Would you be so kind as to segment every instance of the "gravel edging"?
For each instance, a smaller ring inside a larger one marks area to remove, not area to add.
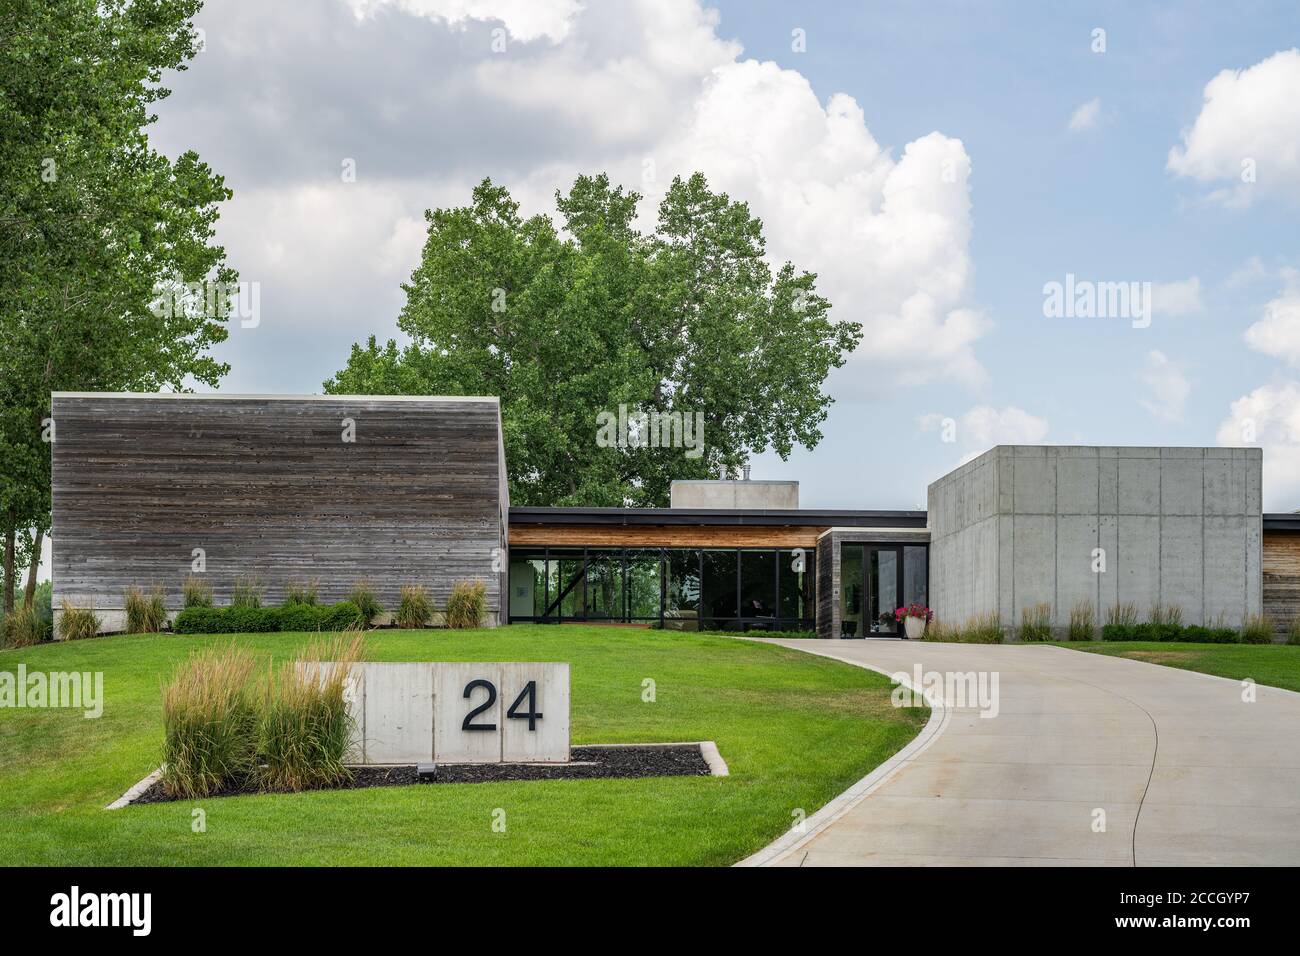
[[[433,780],[420,779],[415,765],[353,767],[353,779],[337,787],[319,789],[348,790],[374,787],[543,780],[630,779],[673,776],[682,777],[727,776],[729,771],[712,741],[705,742],[597,745],[571,747],[571,761],[567,764],[439,764]],[[129,805],[176,802],[163,791],[160,768],[139,782],[105,809],[120,809]],[[208,795],[214,797],[256,795],[257,790],[231,789]]]

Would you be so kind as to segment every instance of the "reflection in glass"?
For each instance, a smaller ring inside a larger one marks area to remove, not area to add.
[[[668,551],[666,558],[667,577],[664,616],[664,629],[695,631],[699,629],[700,575],[700,556],[698,551]]]
[[[780,605],[779,616],[785,626],[810,627],[815,616],[814,570],[815,552],[811,549],[801,549],[803,570],[795,570],[799,563],[796,552],[792,550],[778,552]]]
[[[841,550],[841,607],[842,635],[850,637],[863,635],[866,631],[862,626],[862,610],[863,562],[864,550],[861,545],[844,544]]]
[[[738,618],[737,551],[704,550],[703,555],[702,598],[704,604],[703,617],[707,629],[721,628]]]
[[[872,633],[896,634],[898,624],[893,614],[898,606],[898,552],[893,549],[883,550],[869,549],[868,584],[870,589],[869,618]]]
[[[903,605],[917,604],[928,605],[928,587],[927,548],[923,546],[905,546],[903,550],[904,558],[904,580]]]
[[[661,593],[661,560],[659,551],[628,551],[627,559],[628,616],[630,620],[658,620],[660,615]]]
[[[622,620],[624,616],[623,603],[623,578],[622,555],[620,551],[602,552],[589,550],[587,572],[585,584],[587,619]]]
[[[741,616],[748,620],[757,619],[760,627],[769,628],[774,625],[776,614],[776,551],[741,551]]]

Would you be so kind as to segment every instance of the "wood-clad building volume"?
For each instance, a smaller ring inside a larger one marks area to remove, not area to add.
[[[317,580],[321,602],[342,600],[358,580],[368,579],[387,608],[395,606],[402,584],[424,585],[440,608],[457,580],[483,580],[492,624],[499,620],[509,504],[498,400],[493,397],[257,396],[54,393],[52,401],[54,423],[52,565],[55,609],[64,601],[96,610],[106,631],[120,629],[125,589],[163,587],[169,611],[179,610],[183,579],[198,570],[213,587],[218,604],[227,604],[237,577],[259,578],[269,603],[279,603],[289,581]]]

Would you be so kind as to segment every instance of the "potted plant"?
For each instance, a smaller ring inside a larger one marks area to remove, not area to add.
[[[923,635],[926,627],[933,617],[933,612],[927,607],[919,603],[913,603],[905,607],[898,607],[894,615],[896,620],[903,624],[906,639],[920,639]]]

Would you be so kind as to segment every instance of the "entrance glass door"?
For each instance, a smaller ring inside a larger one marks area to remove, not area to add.
[[[897,635],[898,624],[893,615],[898,606],[899,582],[901,567],[901,549],[896,547],[889,548],[869,547],[866,553],[867,559],[865,563],[866,583],[865,593],[868,597],[867,633],[881,635]]]

